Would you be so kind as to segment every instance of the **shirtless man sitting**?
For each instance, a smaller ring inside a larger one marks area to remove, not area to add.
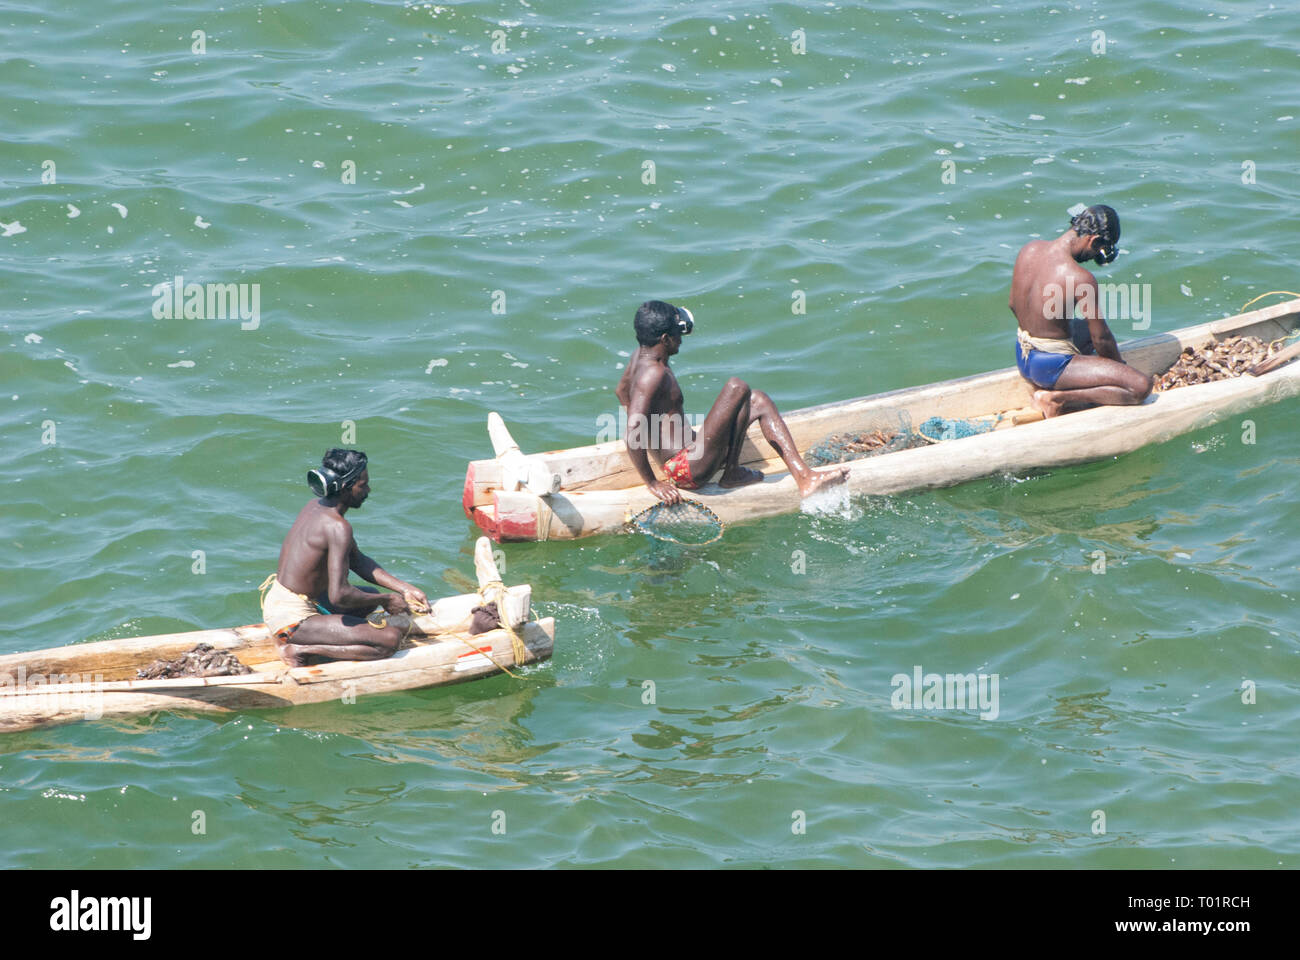
[[[848,467],[813,472],[801,458],[788,429],[770,398],[734,376],[725,384],[697,435],[683,414],[683,395],[668,361],[681,347],[682,337],[693,330],[693,316],[687,310],[653,299],[642,304],[635,313],[634,328],[639,346],[623,372],[615,394],[627,411],[629,428],[626,440],[629,457],[651,493],[668,504],[681,502],[680,489],[696,489],[720,470],[719,486],[730,488],[762,481],[761,472],[738,465],[748,426],[758,420],[764,435],[788,467],[804,498],[825,486],[845,481]],[[651,453],[664,471],[667,479],[657,480],[648,460]]]
[[[344,516],[349,509],[360,508],[370,493],[366,454],[357,450],[333,449],[326,452],[320,469],[309,472],[307,481],[319,498],[311,499],[301,510],[282,544],[277,572],[263,584],[262,607],[264,620],[275,638],[282,659],[292,666],[306,665],[308,655],[340,660],[375,660],[394,654],[405,633],[396,625],[375,626],[365,618],[379,606],[392,615],[428,610],[427,596],[417,588],[387,573],[357,548],[351,526]],[[359,588],[347,582],[349,569],[371,583],[399,592],[385,594],[371,588]]]
[[[1096,278],[1079,264],[1091,259],[1103,265],[1115,260],[1120,232],[1119,216],[1110,206],[1092,205],[1071,219],[1071,226],[1057,239],[1032,241],[1021,249],[1015,261],[1009,304],[1019,323],[1016,350],[1017,365],[1022,376],[1039,389],[1033,393],[1033,405],[1050,418],[1088,405],[1140,405],[1152,391],[1153,379],[1123,362],[1114,337],[1101,315]],[[1077,305],[1087,321],[1096,356],[1083,355],[1071,339],[1069,327]]]

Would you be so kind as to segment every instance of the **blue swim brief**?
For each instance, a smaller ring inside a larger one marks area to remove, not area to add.
[[[1021,343],[1017,339],[1016,346],[1016,362],[1021,376],[1042,389],[1053,389],[1060,376],[1075,354],[1060,354],[1030,349],[1027,356],[1023,353]]]

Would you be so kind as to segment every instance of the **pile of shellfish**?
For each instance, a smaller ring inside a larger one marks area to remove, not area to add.
[[[1282,347],[1280,343],[1269,344],[1256,337],[1242,336],[1227,338],[1198,348],[1186,347],[1177,361],[1157,379],[1155,390],[1160,391],[1242,376],[1252,367],[1274,354]]]

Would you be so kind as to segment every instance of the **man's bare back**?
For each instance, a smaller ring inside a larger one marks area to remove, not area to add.
[[[290,590],[320,600],[328,597],[327,561],[331,542],[349,543],[349,553],[356,547],[351,524],[335,510],[322,505],[320,499],[314,498],[304,505],[286,536],[281,549],[276,578]]]
[[[1070,339],[1070,319],[1074,316],[1080,298],[1086,298],[1090,290],[1094,299],[1097,286],[1094,275],[1058,246],[1056,241],[1036,240],[1026,244],[1020,251],[1014,265],[1009,304],[1021,327],[1034,337]],[[1055,290],[1061,291],[1060,298],[1053,295]]]

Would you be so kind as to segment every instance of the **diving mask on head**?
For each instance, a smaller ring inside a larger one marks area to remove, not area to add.
[[[341,475],[326,466],[308,471],[307,478],[308,485],[315,494],[320,497],[329,497],[337,495],[340,491],[356,480],[367,468],[368,460],[363,457],[354,468]]]
[[[1095,261],[1100,265],[1105,265],[1111,263],[1116,259],[1118,251],[1114,242],[1103,241],[1098,243],[1094,256]]]
[[[683,307],[676,307],[678,313],[677,318],[677,322],[679,326],[680,336],[684,336],[691,333],[694,325],[693,314],[687,309]]]

